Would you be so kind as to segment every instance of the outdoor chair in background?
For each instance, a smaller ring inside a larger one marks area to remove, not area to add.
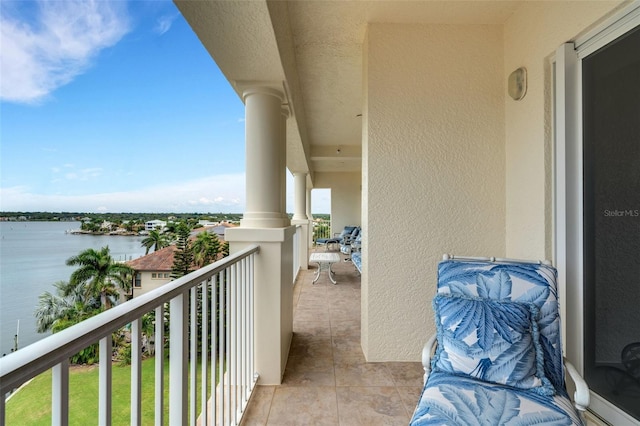
[[[349,239],[352,233],[360,227],[354,226],[345,226],[341,233],[337,234],[337,233],[331,238],[322,238],[316,240],[316,245],[324,245],[327,251],[331,246],[338,246],[343,243],[345,239]]]
[[[344,237],[340,245],[340,252],[348,256],[344,261],[350,261],[350,255],[353,250],[354,246],[356,242],[361,241],[361,237],[362,233],[360,227],[358,227],[349,235]]]
[[[556,280],[557,271],[547,262],[531,262],[490,258],[462,258],[446,255],[438,267],[437,292],[433,300],[437,333],[427,343],[423,351],[423,363],[425,371],[425,384],[410,425],[504,425],[564,424],[583,425],[581,414],[589,405],[589,388],[572,365],[563,361]],[[565,369],[570,375],[575,387],[573,407],[565,385]]]

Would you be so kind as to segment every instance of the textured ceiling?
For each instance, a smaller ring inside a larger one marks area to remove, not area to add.
[[[198,1],[176,0],[177,5],[231,84],[244,80],[285,82],[293,118],[288,121],[287,166],[292,172],[310,172],[311,177],[317,172],[357,171],[361,169],[361,136],[363,42],[368,23],[423,24],[503,24],[522,2],[515,1],[283,1]]]

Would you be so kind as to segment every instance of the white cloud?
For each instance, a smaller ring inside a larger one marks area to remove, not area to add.
[[[63,175],[66,180],[75,180],[86,181],[100,177],[102,175],[103,169],[98,167],[79,169],[81,170],[76,170],[74,164],[66,164],[62,167],[66,170]],[[51,171],[55,174],[62,172],[62,168],[60,167],[52,167]],[[54,181],[59,181],[59,179],[55,177]]]
[[[22,186],[0,189],[1,211],[69,211],[92,212],[244,212],[245,178],[244,174],[233,174],[231,175],[219,175],[176,184],[105,193],[74,195],[61,195],[39,194],[31,192],[29,188]]]
[[[162,35],[166,33],[171,27],[176,18],[180,15],[177,14],[172,14],[170,15],[166,15],[159,17],[156,23],[154,30],[157,34]]]
[[[102,49],[115,45],[129,30],[129,25],[125,3],[120,1],[112,2],[97,0],[58,0],[56,1],[40,1],[34,4],[35,16],[30,17],[30,22],[26,22],[24,15],[17,19],[15,11],[4,7],[0,22],[0,35],[3,53],[0,57],[0,100],[21,103],[34,103],[40,101],[60,86],[67,84],[90,67],[91,61]]]

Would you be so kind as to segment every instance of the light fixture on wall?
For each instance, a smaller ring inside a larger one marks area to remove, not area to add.
[[[520,67],[514,71],[509,75],[508,82],[508,92],[510,96],[515,100],[519,100],[523,99],[526,93],[527,89],[527,77],[526,68]]]
[[[336,151],[336,154],[339,155],[340,155],[341,151],[340,147],[338,147]]]

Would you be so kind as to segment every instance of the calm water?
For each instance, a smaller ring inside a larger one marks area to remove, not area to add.
[[[64,230],[80,228],[80,222],[0,222],[0,354],[9,352],[13,346],[19,319],[19,347],[21,348],[46,336],[35,331],[35,319],[33,315],[38,303],[38,296],[46,291],[54,292],[53,283],[62,280],[68,280],[75,267],[65,266],[65,260],[88,248],[98,249],[108,245],[112,256],[116,260],[130,260],[144,255],[145,249],[140,245],[143,237],[78,235],[66,234]]]

